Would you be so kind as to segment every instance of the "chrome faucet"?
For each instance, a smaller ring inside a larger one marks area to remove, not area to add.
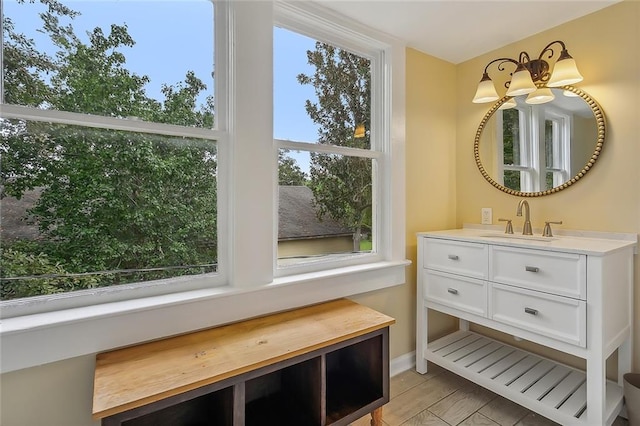
[[[525,221],[523,226],[523,230],[522,235],[533,235],[532,230],[530,218],[530,208],[527,200],[524,199],[519,202],[517,209],[516,216],[522,216],[522,211],[523,205],[525,208]]]

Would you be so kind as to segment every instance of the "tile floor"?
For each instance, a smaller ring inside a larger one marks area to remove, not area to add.
[[[499,426],[546,426],[558,424],[535,413],[442,368],[430,363],[428,374],[422,375],[413,370],[409,370],[391,378],[390,385],[390,402],[383,407],[383,422],[385,426]],[[369,426],[371,417],[366,416],[351,424],[353,426]],[[612,426],[627,426],[628,422],[620,416]]]

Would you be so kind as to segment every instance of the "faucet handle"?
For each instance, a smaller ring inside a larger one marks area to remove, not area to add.
[[[552,231],[550,224],[561,224],[564,222],[560,221],[545,221],[545,224],[543,232],[543,236],[546,237],[551,237],[553,236]]]
[[[505,234],[513,234],[512,220],[511,219],[499,218],[498,221],[500,221],[507,222],[505,232]]]

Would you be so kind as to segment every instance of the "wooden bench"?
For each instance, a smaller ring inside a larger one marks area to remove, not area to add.
[[[371,425],[381,425],[382,406],[389,401],[389,356],[388,327],[396,321],[392,318],[348,300],[342,299],[325,303],[99,354],[96,358],[93,407],[93,418],[102,420],[103,426],[220,425],[346,425],[370,412],[372,417]]]

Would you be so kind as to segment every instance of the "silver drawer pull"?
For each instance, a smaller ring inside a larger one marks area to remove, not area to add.
[[[539,268],[537,267],[529,266],[525,266],[525,270],[529,272],[539,272]]]
[[[449,254],[448,257],[448,259],[453,260],[459,260],[459,256],[457,255]]]
[[[529,314],[534,315],[534,316],[538,314],[538,310],[532,308],[526,307],[525,307],[524,311]]]
[[[450,293],[456,295],[458,294],[458,290],[453,288],[449,288],[447,289],[448,293]]]

